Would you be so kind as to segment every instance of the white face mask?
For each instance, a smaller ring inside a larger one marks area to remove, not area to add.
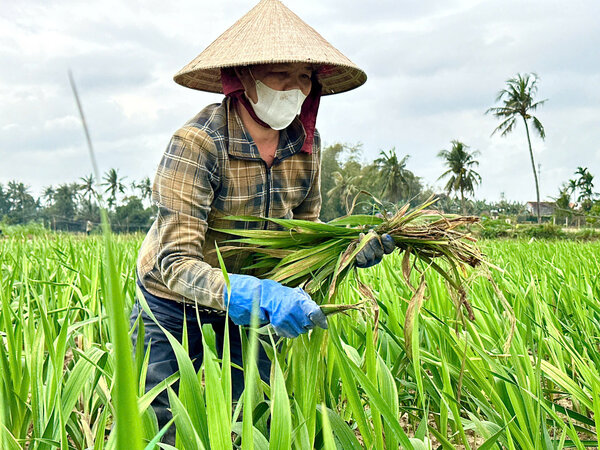
[[[250,98],[249,100],[257,116],[275,130],[281,130],[289,126],[294,119],[299,114],[303,103],[307,96],[299,89],[280,91],[270,88],[259,80],[255,80],[256,92],[258,100],[255,104]]]

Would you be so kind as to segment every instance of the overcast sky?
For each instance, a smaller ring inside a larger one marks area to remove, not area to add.
[[[324,145],[340,142],[363,145],[365,162],[375,159],[380,151],[395,148],[400,156],[410,154],[408,168],[430,185],[441,186],[437,179],[444,165],[435,155],[455,138],[481,152],[479,171],[483,179],[475,197],[497,200],[503,192],[508,200],[535,200],[535,192],[524,127],[520,123],[510,137],[490,136],[499,121],[485,114],[507,79],[519,73],[535,72],[540,76],[538,98],[549,100],[536,114],[547,130],[545,142],[535,135],[532,140],[536,162],[541,164],[541,198],[556,197],[560,184],[570,178],[578,166],[588,167],[600,186],[600,1],[454,0],[419,1],[287,0],[283,2],[368,74],[367,84],[353,91],[323,98],[317,123]],[[102,173],[113,166],[130,182],[153,174],[172,133],[207,104],[220,101],[221,96],[191,90],[175,84],[171,77],[255,4],[254,0],[190,1],[136,0],[70,1],[0,0],[0,184],[14,179],[27,183],[37,196],[46,185],[75,181],[92,170],[67,76],[69,68],[75,75]]]

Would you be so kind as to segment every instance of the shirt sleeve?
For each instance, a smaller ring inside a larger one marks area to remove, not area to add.
[[[203,131],[194,127],[184,127],[177,131],[172,138],[164,154],[156,174],[153,193],[153,199],[158,207],[157,223],[158,239],[157,264],[164,284],[174,292],[201,305],[223,310],[223,297],[224,277],[220,269],[214,268],[204,261],[203,248],[208,227],[208,218],[218,181],[218,161],[216,148],[212,139]]]
[[[293,218],[297,219],[313,221],[319,221],[319,217],[322,203],[321,192],[321,148],[320,137],[317,131],[315,130],[313,149],[314,165],[314,174],[308,194],[302,203],[293,210]]]

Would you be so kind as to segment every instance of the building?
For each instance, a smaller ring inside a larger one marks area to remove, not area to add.
[[[555,202],[540,202],[540,216],[553,216],[556,206]],[[526,208],[528,213],[532,215],[537,216],[537,202],[531,201],[526,203]]]

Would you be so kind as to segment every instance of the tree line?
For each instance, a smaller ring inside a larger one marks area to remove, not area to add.
[[[424,184],[422,179],[406,167],[410,155],[399,156],[395,148],[380,152],[377,159],[363,163],[363,149],[361,144],[350,145],[339,143],[325,147],[322,152],[322,176],[321,189],[323,200],[320,219],[326,221],[350,213],[375,213],[383,210],[392,211],[408,202],[413,206],[423,203],[431,194],[439,198],[436,207],[446,213],[465,214],[493,217],[508,216],[520,216],[525,220],[533,218],[523,203],[508,201],[502,193],[500,201],[492,202],[472,199],[482,179],[476,170],[478,151],[471,151],[468,145],[458,140],[452,140],[448,149],[439,150],[438,157],[444,161],[445,169],[438,179],[446,182],[442,192]],[[105,203],[113,229],[117,231],[147,230],[156,214],[156,207],[151,204],[152,182],[148,176],[138,181],[127,182],[125,177],[120,176],[117,169],[109,169],[98,184],[92,175],[83,176],[74,182],[46,186],[39,197],[34,197],[29,186],[15,180],[0,185],[0,222],[11,224],[42,223],[47,228],[56,230],[85,231],[88,224],[97,225],[100,221],[100,201]],[[553,215],[560,220],[589,215],[600,216],[600,202],[594,190],[593,176],[586,167],[578,167],[574,178],[562,184],[555,202],[556,209]]]
[[[495,216],[525,216],[533,214],[541,224],[544,208],[550,203],[553,218],[568,221],[576,217],[578,222],[583,218],[592,223],[600,222],[600,195],[594,191],[593,176],[586,167],[578,167],[573,178],[562,184],[553,202],[540,202],[539,183],[531,141],[530,127],[544,140],[546,133],[540,119],[532,114],[548,100],[536,101],[539,77],[534,73],[520,74],[506,81],[506,86],[498,93],[496,100],[500,105],[489,108],[485,113],[500,119],[500,124],[491,132],[505,136],[512,132],[522,120],[525,129],[537,200],[529,211],[526,204],[507,201],[502,194],[499,203],[471,199],[483,179],[477,171],[479,151],[473,150],[465,143],[458,140],[451,140],[449,149],[440,149],[437,156],[443,160],[445,169],[438,179],[445,182],[444,192],[437,192],[431,187],[424,185],[421,178],[405,167],[410,155],[398,155],[395,148],[380,151],[379,156],[372,162],[362,163],[362,146],[337,143],[322,150],[322,192],[323,200],[321,219],[325,221],[350,213],[370,213],[393,210],[406,203],[416,206],[433,194],[438,196],[437,208],[447,213],[456,213]],[[100,222],[100,203],[105,201],[113,229],[120,231],[146,230],[157,212],[151,204],[152,184],[148,177],[128,183],[118,173],[118,169],[109,169],[97,184],[92,175],[84,176],[75,182],[46,187],[39,198],[32,197],[29,186],[14,180],[0,186],[0,221],[10,224],[40,222],[49,228],[65,230],[83,230]]]
[[[399,156],[394,148],[383,152],[372,162],[363,163],[362,146],[337,143],[322,149],[322,190],[323,202],[320,218],[325,221],[344,215],[351,211],[357,213],[374,213],[385,209],[389,211],[408,202],[415,206],[434,194],[439,197],[437,207],[449,213],[490,214],[502,214],[511,215],[526,214],[525,205],[503,199],[499,202],[466,199],[474,192],[470,178],[475,172],[464,175],[454,173],[456,154],[460,158],[467,146],[457,141],[452,141],[452,148],[445,157],[452,166],[446,173],[451,175],[445,192],[437,192],[432,188],[424,185],[421,178],[405,167],[410,155]],[[117,169],[109,169],[98,184],[92,175],[81,176],[77,181],[47,186],[38,197],[34,197],[29,186],[16,180],[0,185],[0,222],[10,224],[42,223],[47,228],[56,230],[85,231],[88,224],[96,225],[100,223],[100,202],[105,204],[113,229],[120,231],[147,230],[156,214],[156,207],[151,204],[152,182],[148,176],[138,181],[127,182],[126,177],[121,177]]]
[[[16,180],[10,181],[5,185],[0,183],[0,221],[10,225],[17,224],[40,223],[51,230],[85,231],[100,223],[100,204],[105,205],[113,229],[117,231],[128,231],[147,230],[155,215],[156,208],[151,205],[152,183],[148,176],[138,181],[126,182],[126,177],[119,176],[118,169],[109,169],[98,184],[92,175],[82,176],[77,181],[44,187],[41,195],[36,198],[32,195],[30,187]]]

